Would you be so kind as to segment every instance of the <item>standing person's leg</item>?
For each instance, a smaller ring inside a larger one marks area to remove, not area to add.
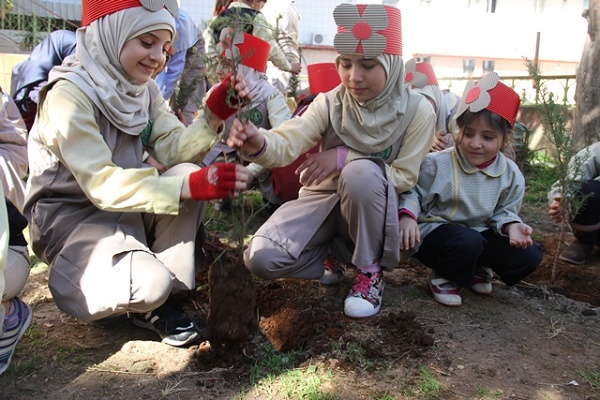
[[[186,53],[184,68],[179,82],[180,90],[183,88],[189,92],[189,96],[181,111],[186,125],[190,125],[193,121],[205,95],[208,89],[208,86],[205,63],[205,42],[200,34],[199,39],[192,48],[188,49]]]
[[[368,159],[351,161],[342,170],[339,181],[340,208],[342,217],[349,237],[354,245],[352,264],[356,266],[356,275],[353,287],[345,301],[344,311],[347,316],[357,318],[369,317],[375,314],[380,310],[384,286],[383,274],[380,262],[384,251],[384,235],[386,228],[386,214],[388,199],[388,183],[387,178],[379,165]]]

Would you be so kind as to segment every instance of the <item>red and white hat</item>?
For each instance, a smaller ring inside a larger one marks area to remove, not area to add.
[[[434,72],[433,67],[430,63],[426,62],[417,62],[414,58],[405,63],[405,83],[412,85],[413,88],[422,88],[428,85],[438,85],[439,87],[438,81]]]
[[[175,18],[179,16],[179,0],[82,0],[82,15],[81,26],[87,26],[93,21],[115,12],[135,7],[143,7],[150,11],[157,11],[165,7]]]
[[[499,75],[495,72],[491,72],[481,78],[478,82],[470,81],[466,85],[461,102],[457,111],[457,117],[461,115],[467,110],[474,113],[486,109],[499,115],[509,122],[512,128],[514,124],[520,105],[520,97],[515,91],[506,85],[499,81]]]
[[[217,53],[226,58],[247,66],[252,68],[260,72],[265,73],[267,68],[267,62],[269,57],[271,45],[268,42],[248,33],[240,31],[234,32],[233,28],[225,28],[221,31],[220,40],[217,46]]]
[[[341,82],[335,63],[332,62],[328,63],[320,63],[312,64],[307,66],[308,76],[309,92],[312,94],[317,94],[327,92],[338,86]]]
[[[334,46],[339,54],[362,54],[366,57],[376,57],[383,53],[402,56],[402,41],[401,14],[399,9],[391,6],[375,4],[356,4],[342,3],[335,8],[333,14],[335,22],[338,26],[337,33],[334,38]]]

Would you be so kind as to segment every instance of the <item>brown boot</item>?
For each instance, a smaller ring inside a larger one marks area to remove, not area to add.
[[[575,239],[571,245],[569,246],[560,254],[559,259],[568,262],[572,264],[580,265],[585,263],[587,258],[591,253],[594,247],[594,244],[587,244]]]

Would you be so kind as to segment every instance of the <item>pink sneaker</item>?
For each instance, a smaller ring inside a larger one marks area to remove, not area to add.
[[[375,273],[370,273],[364,272],[357,268],[355,282],[349,294],[345,300],[344,309],[345,315],[352,318],[362,318],[369,317],[377,313],[381,309],[382,296],[384,288],[383,274],[382,271]]]
[[[456,285],[452,282],[444,278],[437,276],[435,273],[429,281],[429,286],[435,300],[444,305],[456,307],[461,306],[462,302],[460,292]]]

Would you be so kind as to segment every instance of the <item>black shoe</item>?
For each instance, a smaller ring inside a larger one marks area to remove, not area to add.
[[[145,314],[132,314],[132,320],[133,324],[139,327],[154,331],[160,336],[163,343],[177,347],[184,346],[200,339],[201,337],[195,324],[184,312],[167,300],[164,304],[156,309]]]

